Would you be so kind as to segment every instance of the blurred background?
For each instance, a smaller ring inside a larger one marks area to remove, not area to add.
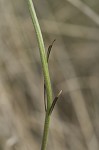
[[[33,0],[42,31],[46,49],[46,51],[54,39],[57,39],[53,46],[49,61],[49,66],[54,98],[61,89],[64,90],[53,112],[51,120],[48,143],[48,150],[99,150],[99,66],[99,14],[99,1],[97,0]],[[43,77],[39,52],[38,45],[33,26],[31,20],[27,4],[27,0],[0,0],[0,150],[40,150],[42,138],[45,113],[44,111],[43,92]]]

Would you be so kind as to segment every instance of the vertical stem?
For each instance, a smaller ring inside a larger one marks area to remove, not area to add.
[[[50,119],[50,115],[47,113],[46,113],[44,127],[43,136],[42,143],[41,150],[46,150],[47,143],[48,135],[49,127]]]
[[[39,47],[40,54],[42,66],[44,77],[45,84],[46,88],[47,96],[47,109],[45,118],[44,129],[42,143],[41,150],[46,150],[47,141],[49,128],[50,118],[49,114],[48,113],[51,106],[52,100],[52,92],[50,79],[48,67],[46,55],[45,50],[45,48],[42,35],[38,20],[36,14],[32,0],[27,0],[28,2],[28,6],[29,8],[32,21],[32,23],[33,23],[36,34]]]

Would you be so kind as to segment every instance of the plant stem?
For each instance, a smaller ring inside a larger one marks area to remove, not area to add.
[[[39,47],[39,49],[41,60],[42,66],[44,77],[45,84],[46,88],[47,98],[47,109],[45,119],[44,129],[42,143],[41,150],[46,150],[47,141],[49,128],[50,118],[50,117],[49,113],[48,113],[52,103],[52,92],[50,79],[48,67],[46,55],[45,50],[45,48],[42,35],[38,20],[36,14],[32,0],[28,0],[28,5],[30,12],[31,17],[32,19],[32,23],[33,23],[36,34]]]
[[[48,137],[49,125],[50,121],[50,117],[49,113],[46,113],[44,126],[43,137],[42,141],[41,150],[46,150],[47,142]]]

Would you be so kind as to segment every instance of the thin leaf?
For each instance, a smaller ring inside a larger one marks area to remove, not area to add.
[[[47,107],[46,94],[46,89],[45,82],[44,80],[44,101],[45,111],[46,113]],[[50,54],[53,44],[55,41],[55,39],[49,47],[48,46],[47,57],[47,64],[49,59]]]
[[[47,62],[48,62],[50,54],[53,44],[56,40],[56,38],[48,48],[47,55]]]
[[[52,103],[51,107],[49,111],[49,114],[50,116],[54,108],[56,103],[60,96],[62,92],[62,89],[54,99]]]

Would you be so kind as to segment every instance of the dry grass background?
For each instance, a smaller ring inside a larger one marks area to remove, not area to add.
[[[50,0],[34,0],[35,6],[42,30],[46,48],[46,50],[53,40],[56,39],[50,58],[49,64],[52,86],[54,92],[53,97],[57,94],[60,89],[62,89],[63,93],[54,110],[51,121],[48,146],[48,150],[52,149],[55,150],[99,150],[99,66],[99,14],[99,0],[90,0]],[[42,73],[38,47],[34,30],[31,21],[26,0],[0,0],[0,150],[36,150],[40,149],[43,129],[44,116],[43,93],[43,77]]]

